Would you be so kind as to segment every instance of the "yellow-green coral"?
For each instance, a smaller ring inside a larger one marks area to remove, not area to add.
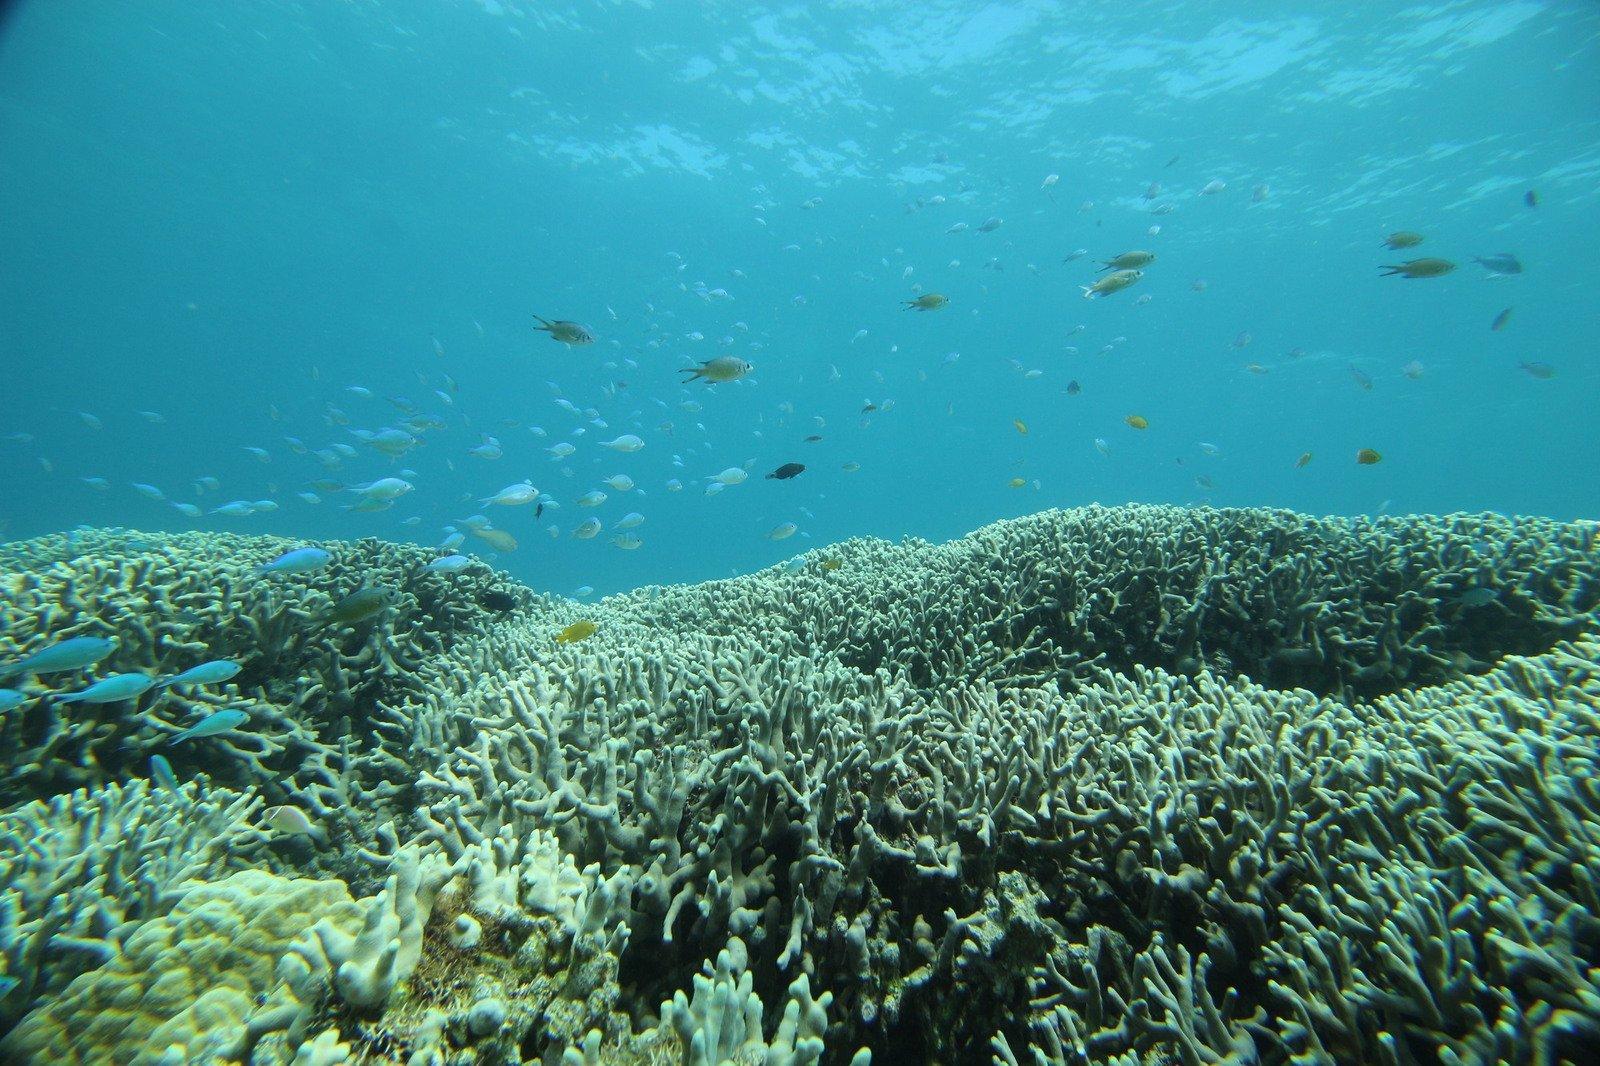
[[[136,923],[107,965],[78,977],[63,991],[29,1015],[6,1037],[0,1049],[10,1060],[96,1066],[103,1063],[151,1064],[223,1062],[237,1057],[245,1042],[248,1020],[258,1001],[277,985],[276,969],[292,944],[313,922],[326,922],[350,933],[360,928],[363,912],[339,880],[288,879],[251,869],[190,888],[166,916]]]

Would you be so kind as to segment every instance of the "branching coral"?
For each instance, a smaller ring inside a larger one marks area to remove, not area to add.
[[[512,613],[483,615],[469,585],[435,587],[406,549],[365,543],[340,549],[331,589],[363,570],[405,589],[396,618],[367,633],[307,638],[304,618],[235,575],[227,604],[286,652],[234,695],[264,706],[261,748],[235,751],[235,783],[299,805],[335,831],[333,848],[239,853],[385,890],[332,911],[282,948],[282,979],[245,1022],[259,1062],[327,1055],[515,1055],[582,1062],[851,1059],[1044,1062],[1556,1061],[1600,1037],[1600,652],[1595,638],[1600,566],[1590,525],[1480,517],[1310,520],[1283,512],[1090,508],[1001,523],[944,546],[850,542],[787,567],[735,580],[614,598],[583,610],[598,632],[578,645],[552,641],[580,608],[522,593]],[[70,563],[39,544],[13,550],[18,649],[52,635],[126,628],[128,566],[193,600],[172,539]],[[145,705],[96,724],[126,746],[161,736],[169,710]],[[141,623],[187,649],[222,641],[209,608],[196,622]],[[127,774],[127,760],[70,731],[49,752],[107,752],[93,775]],[[78,780],[90,770],[34,768],[27,787]],[[29,766],[42,759],[36,720],[16,727]],[[140,636],[131,666],[170,668]],[[238,541],[234,556],[268,556],[278,543]]]

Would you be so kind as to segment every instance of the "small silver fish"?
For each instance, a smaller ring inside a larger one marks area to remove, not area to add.
[[[144,673],[124,673],[111,676],[95,683],[88,688],[77,692],[57,695],[53,698],[62,703],[79,702],[99,704],[117,702],[136,698],[153,688],[157,681]]]
[[[240,664],[232,660],[225,659],[205,662],[159,682],[158,687],[168,687],[178,685],[204,685],[219,684],[236,676],[242,669]]]
[[[172,792],[180,792],[180,787],[170,763],[163,755],[155,754],[150,757],[149,767],[151,780],[157,785]]]
[[[93,665],[112,653],[116,647],[116,642],[108,638],[94,637],[73,637],[46,647],[14,663],[0,667],[0,678],[19,674],[24,676],[69,671]]]
[[[248,718],[247,712],[232,707],[209,714],[194,725],[171,737],[167,742],[169,747],[190,739],[214,736],[230,731],[245,722]]]

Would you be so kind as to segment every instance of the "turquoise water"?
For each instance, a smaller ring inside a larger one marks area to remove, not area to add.
[[[1239,18],[1212,4],[691,5],[482,3],[35,3],[8,5],[0,30],[0,515],[8,539],[86,524],[438,543],[501,487],[530,478],[550,506],[489,509],[521,545],[507,554],[474,537],[464,546],[537,587],[567,594],[743,573],[852,535],[950,537],[999,517],[1099,500],[1282,506],[1313,513],[1485,510],[1594,518],[1600,509],[1593,330],[1600,313],[1600,9],[1589,3],[1261,4]],[[416,487],[385,512],[343,511],[349,491],[298,499],[315,477],[353,484],[394,475]],[[1157,253],[1137,285],[1099,301],[1080,298],[1100,260],[1135,248]],[[430,422],[421,446],[394,462],[352,437],[405,419],[394,395]],[[728,353],[755,365],[744,382],[680,385],[679,368]],[[535,314],[584,323],[596,343],[568,348],[533,330]],[[1424,255],[1458,264],[1441,278],[1380,277],[1380,266]],[[588,510],[576,500],[619,472],[639,486]],[[331,469],[284,440],[358,449]],[[205,513],[232,500],[273,501],[278,510],[237,517]],[[1511,252],[1525,269],[1496,278],[1471,258]],[[610,542],[628,512],[644,515],[636,551]],[[709,475],[749,464],[749,480],[707,497]],[[1413,250],[1383,249],[1384,235],[1405,229],[1426,238]],[[902,308],[923,291],[949,296],[941,311]],[[597,444],[627,432],[646,446],[622,455]],[[468,454],[487,432],[504,448],[494,461]],[[762,476],[788,461],[808,468],[791,481]],[[586,541],[570,531],[591,516],[606,528]]]

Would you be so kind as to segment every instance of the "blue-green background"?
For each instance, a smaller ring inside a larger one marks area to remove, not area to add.
[[[1595,518],[1600,511],[1597,333],[1600,319],[1600,7],[1591,3],[1488,0],[1413,5],[1156,3],[549,4],[528,2],[202,3],[35,0],[8,6],[0,20],[0,516],[7,538],[90,524],[434,541],[480,497],[528,476],[563,508],[493,514],[522,544],[495,562],[540,588],[609,590],[747,571],[850,535],[950,537],[997,518],[1051,506],[1138,501],[1284,506],[1310,512],[1497,510]],[[407,397],[448,425],[398,465],[371,453],[331,476],[351,483],[412,468],[417,490],[388,512],[363,515],[293,497],[321,467],[283,444],[353,440],[322,417],[331,401],[361,429],[393,424],[396,409],[343,391],[349,383]],[[202,505],[275,497],[277,513],[192,519],[127,487],[146,481],[187,502],[201,474],[224,482]],[[1416,251],[1462,264],[1447,278],[1380,278],[1382,235],[1400,228],[1427,235]],[[1132,248],[1159,253],[1140,285],[1101,302],[1079,298],[1098,258]],[[609,527],[596,540],[573,540],[577,495],[625,471],[648,495],[615,495],[594,513]],[[757,364],[747,383],[682,388],[677,368],[725,351]],[[604,418],[563,464],[543,452],[584,422],[555,405],[551,384]],[[585,322],[598,343],[570,350],[532,331],[532,313]],[[646,514],[642,550],[618,551],[609,526],[630,509]],[[1469,257],[1508,250],[1524,261],[1522,276],[1490,279]],[[752,459],[752,480],[707,499],[704,478]],[[901,310],[917,283],[952,300],[935,314]],[[646,438],[644,451],[617,456],[594,443],[626,431]],[[465,454],[486,430],[507,452],[492,463]],[[760,477],[787,460],[810,467],[789,483]],[[460,384],[451,408],[433,396],[445,373]],[[787,520],[803,534],[775,544],[765,534]],[[694,283],[730,291],[726,303],[695,296]],[[1547,381],[1517,369],[1530,360],[1555,367]],[[1377,467],[1354,463],[1364,446],[1384,454]],[[862,406],[895,401],[862,424]]]

